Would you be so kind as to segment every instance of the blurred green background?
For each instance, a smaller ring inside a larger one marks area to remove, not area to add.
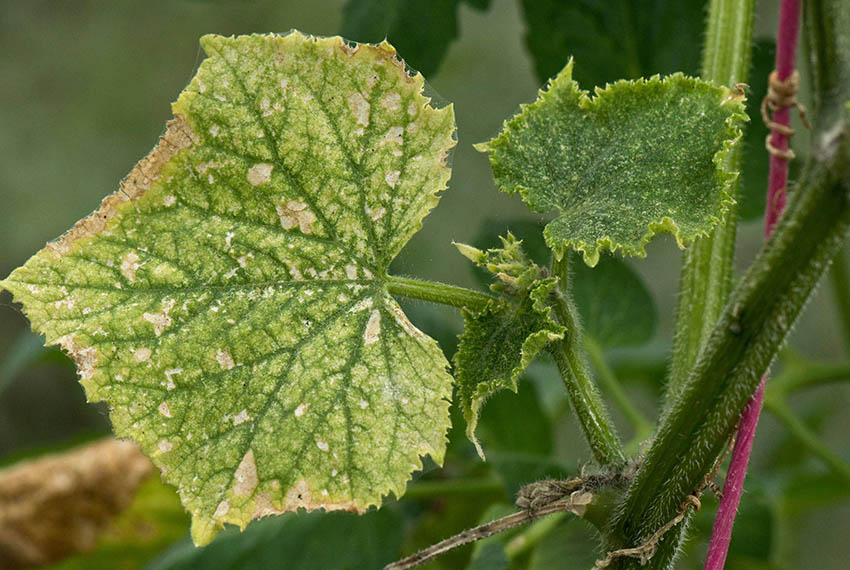
[[[72,1],[7,0],[0,9],[0,275],[5,275],[92,210],[155,143],[171,113],[169,105],[186,84],[202,58],[197,39],[207,33],[285,32],[294,27],[309,34],[334,35],[342,29],[343,0],[268,0]],[[522,2],[493,0],[487,10],[476,9],[471,2],[458,4],[458,40],[450,44],[444,62],[428,79],[439,100],[455,104],[459,137],[450,184],[438,207],[395,262],[394,272],[475,287],[480,286],[469,263],[451,245],[452,240],[476,244],[486,223],[505,219],[541,222],[542,217],[529,213],[519,200],[495,191],[486,157],[470,146],[493,136],[522,103],[532,101],[541,84],[526,43]],[[839,481],[829,494],[818,494],[819,476],[829,470],[797,444],[771,415],[765,414],[757,436],[751,474],[733,547],[738,549],[737,568],[793,568],[846,569],[850,539],[850,489]],[[0,295],[0,462],[9,463],[19,457],[109,432],[104,407],[86,404],[70,363],[56,351],[40,349],[25,320],[5,292]],[[589,454],[571,418],[563,414],[559,383],[549,363],[535,364],[520,395],[496,398],[483,412],[493,418],[481,428],[485,447],[529,450],[550,457],[573,474]],[[607,358],[645,413],[655,416],[672,328],[680,254],[672,239],[663,236],[651,244],[647,259],[628,262],[645,279],[660,313],[655,339],[647,346],[610,352]],[[390,506],[405,522],[404,535],[392,539],[409,551],[475,522],[490,503],[511,499],[503,491],[471,497],[456,495]],[[839,456],[850,459],[850,388],[835,384],[795,395],[791,405]],[[848,358],[829,287],[823,286],[810,304],[791,341],[794,349],[808,358],[831,361]],[[562,523],[567,530],[550,536],[521,563],[534,568],[585,568],[592,564],[593,534],[579,524]],[[458,417],[445,470],[429,469],[426,480],[466,475],[489,476],[491,468],[505,482],[505,467],[478,464]],[[449,355],[454,349],[461,322],[457,312],[419,303],[405,306],[415,324],[439,340]],[[681,568],[698,568],[716,501],[707,498]],[[738,265],[744,269],[762,243],[761,219],[744,222],[739,233]],[[755,38],[769,38],[775,26],[776,2],[760,2]],[[471,548],[444,562],[446,568],[464,568]],[[755,57],[770,63],[769,41]],[[799,490],[804,506],[788,498],[789,488]],[[759,166],[749,183],[760,188]],[[320,534],[305,532],[301,547]],[[758,137],[749,154],[763,153]],[[538,415],[553,420],[542,427]],[[375,529],[393,527],[377,520]]]

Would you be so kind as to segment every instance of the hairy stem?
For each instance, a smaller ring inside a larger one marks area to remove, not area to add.
[[[612,524],[608,545],[614,549],[629,547],[642,543],[652,532],[675,517],[686,497],[701,485],[737,424],[741,411],[749,400],[788,334],[808,298],[850,231],[850,147],[847,140],[847,125],[830,125],[818,134],[812,156],[814,164],[809,168],[797,196],[772,237],[734,291],[691,374],[664,418],[651,448]],[[659,558],[658,554],[649,562],[652,568],[667,568],[672,558]],[[663,553],[678,537],[674,533],[662,539],[659,554]],[[627,560],[620,568],[637,567]]]
[[[571,403],[586,439],[597,461],[603,466],[619,466],[625,463],[623,447],[599,392],[593,380],[582,350],[582,331],[576,309],[569,294],[568,285],[568,255],[564,259],[552,262],[552,271],[559,279],[559,285],[554,294],[553,307],[556,319],[567,331],[563,340],[553,344],[550,350],[566,388]]]
[[[742,412],[738,428],[738,432],[710,540],[704,570],[722,570],[726,560],[733,527],[745,480],[750,456],[763,401],[767,377],[765,374],[752,398]],[[770,135],[770,144],[780,152],[771,153],[765,216],[765,239],[769,238],[785,208],[786,202],[789,157],[779,154],[789,149],[790,135],[774,128]],[[799,0],[781,0],[780,19],[777,41],[776,67],[778,81],[785,81],[793,75],[800,16]],[[790,107],[783,107],[775,110],[772,117],[775,124],[788,127],[790,123]]]
[[[493,297],[488,294],[448,284],[424,281],[406,277],[388,276],[386,281],[388,290],[391,294],[462,308],[467,308],[473,310],[483,310]]]
[[[696,241],[684,252],[670,371],[664,408],[672,402],[691,370],[726,302],[731,289],[738,211],[734,205],[724,215],[718,225],[711,234]],[[710,5],[701,76],[704,79],[728,86],[746,82],[749,74],[752,39],[754,0],[711,0]],[[739,170],[741,159],[740,146],[729,157],[731,170]],[[731,190],[733,197],[737,197],[738,187],[737,181]]]

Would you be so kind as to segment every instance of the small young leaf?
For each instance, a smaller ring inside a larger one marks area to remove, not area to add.
[[[500,136],[476,147],[489,153],[496,184],[507,193],[519,192],[524,200],[534,211],[555,211],[559,214],[545,229],[546,242],[561,258],[569,248],[583,252],[586,264],[595,265],[603,248],[644,257],[646,243],[658,232],[671,232],[680,245],[708,233],[732,200],[728,188],[738,173],[728,171],[726,157],[730,149],[741,138],[741,125],[745,120],[743,95],[680,74],[634,81],[621,81],[597,90],[593,99],[572,80],[572,60],[532,105],[524,106],[522,112],[506,123]]]
[[[201,44],[209,56],[173,107],[175,115],[157,147],[134,168],[117,193],[106,198],[98,211],[41,251],[4,281],[48,344],[59,344],[76,360],[89,400],[107,400],[116,434],[134,439],[162,470],[165,481],[177,486],[184,505],[193,517],[193,540],[208,543],[225,522],[245,526],[251,519],[296,508],[363,511],[390,492],[400,495],[424,453],[441,463],[445,446],[451,381],[446,360],[434,341],[413,327],[385,288],[386,267],[436,203],[451,173],[444,162],[455,140],[452,108],[434,109],[423,95],[423,76],[409,74],[390,45],[353,45],[340,38],[311,38],[295,32],[285,36],[203,37]]]
[[[510,234],[502,240],[505,247],[484,252],[463,244],[458,244],[462,253],[497,277],[493,290],[504,294],[504,298],[492,300],[482,312],[463,310],[465,326],[455,358],[458,391],[467,425],[467,436],[475,445],[480,456],[484,459],[484,453],[475,435],[480,410],[487,398],[494,392],[506,388],[516,392],[519,376],[545,346],[554,340],[563,338],[564,329],[552,319],[546,298],[557,282],[555,278],[541,279],[541,269],[528,261],[518,242]]]

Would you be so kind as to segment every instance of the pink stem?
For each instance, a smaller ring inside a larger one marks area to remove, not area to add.
[[[766,373],[752,399],[743,410],[738,429],[738,434],[732,454],[720,504],[716,516],[707,554],[704,570],[722,570],[725,564],[737,509],[740,502],[755,433],[761,411],[767,374]],[[775,65],[779,81],[783,81],[793,74],[795,61],[800,15],[800,0],[782,0],[780,8],[776,60]],[[771,154],[765,218],[765,239],[769,238],[786,205],[786,189],[788,174],[788,162],[785,158]],[[771,144],[782,152],[789,148],[789,137],[774,130],[771,134]],[[772,115],[773,122],[789,126],[790,108],[781,108]]]

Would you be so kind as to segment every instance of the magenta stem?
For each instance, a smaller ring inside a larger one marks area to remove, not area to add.
[[[793,74],[795,61],[800,17],[800,0],[783,0],[780,7],[775,66],[779,80],[783,81]],[[788,161],[783,157],[771,154],[770,159],[770,170],[767,193],[767,202],[765,214],[765,238],[769,237],[786,205],[786,189],[788,174]],[[771,132],[771,145],[784,152],[789,148],[789,137],[775,130]],[[790,122],[790,107],[777,110],[773,115],[772,120],[777,123],[788,126]]]
[[[762,406],[767,375],[765,375],[751,400],[743,410],[738,428],[738,432],[724,486],[723,493],[716,515],[705,563],[704,570],[722,570],[726,560],[735,518],[742,493],[753,442]],[[787,79],[794,71],[800,16],[800,0],[781,0],[775,67],[779,81]],[[771,153],[765,217],[765,239],[769,238],[786,205],[786,190],[788,175],[788,160]],[[782,151],[789,149],[789,137],[774,130],[771,134],[771,145]],[[776,111],[772,116],[773,122],[789,126],[790,108],[786,107]]]

